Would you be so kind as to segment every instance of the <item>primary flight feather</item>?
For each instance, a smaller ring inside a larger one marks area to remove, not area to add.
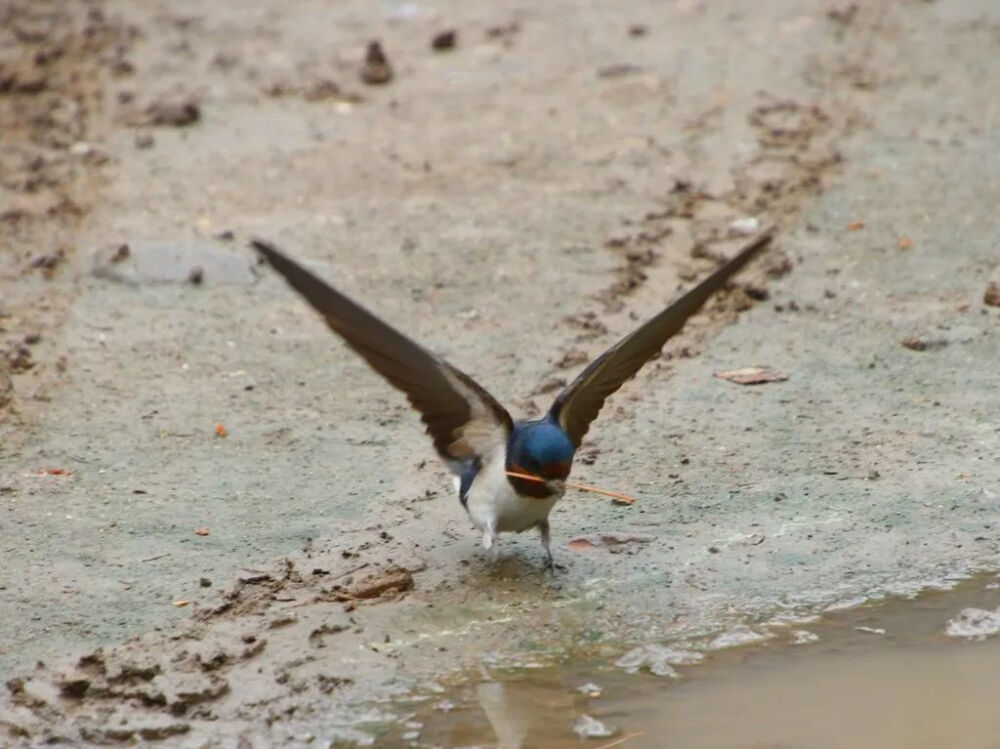
[[[484,546],[490,549],[497,534],[538,527],[546,554],[546,567],[553,568],[547,515],[563,493],[576,449],[608,397],[621,387],[683,327],[685,321],[771,240],[771,231],[760,234],[705,279],[589,364],[557,397],[547,415],[537,420],[516,422],[492,395],[465,373],[420,346],[263,240],[253,240],[250,245],[325,318],[327,324],[392,385],[404,393],[420,414],[437,451],[456,477],[460,500],[483,537]],[[532,479],[508,475],[515,472]]]

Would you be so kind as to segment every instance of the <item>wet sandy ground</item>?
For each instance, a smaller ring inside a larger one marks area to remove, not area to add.
[[[18,147],[4,146],[0,404],[0,670],[9,678],[0,721],[11,741],[224,743],[316,746],[393,731],[412,706],[404,700],[476,670],[559,663],[588,642],[587,658],[607,664],[638,647],[722,636],[789,612],[799,616],[1000,566],[998,313],[988,291],[997,274],[998,9],[990,2],[769,3],[749,14],[742,3],[558,4],[516,10],[463,4],[259,3],[249,10],[191,1],[65,5],[21,2],[3,60],[2,118]],[[411,412],[270,275],[256,273],[243,241],[253,233],[272,238],[481,380],[519,415],[545,408],[560,382],[732,251],[752,223],[779,225],[776,245],[607,407],[583,451],[573,478],[637,495],[633,509],[574,494],[552,516],[556,551],[569,570],[554,580],[540,575],[537,539],[504,538],[499,561],[483,554]],[[370,87],[358,76],[369,38],[380,37],[396,72],[391,83]],[[779,368],[789,379],[748,388],[712,376],[749,364]],[[455,49],[435,52],[429,40],[452,25],[460,31]]]

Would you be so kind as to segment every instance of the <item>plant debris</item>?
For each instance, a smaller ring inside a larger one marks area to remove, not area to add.
[[[736,384],[751,385],[785,381],[789,379],[788,375],[770,367],[764,366],[752,366],[727,371],[715,372],[713,376]]]

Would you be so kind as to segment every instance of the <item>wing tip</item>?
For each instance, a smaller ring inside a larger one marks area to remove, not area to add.
[[[282,258],[283,255],[272,242],[257,237],[252,237],[249,242],[249,247],[270,264],[273,265],[273,260],[277,258]]]

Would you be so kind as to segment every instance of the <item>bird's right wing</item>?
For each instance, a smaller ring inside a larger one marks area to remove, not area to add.
[[[411,403],[420,413],[438,453],[455,471],[467,460],[483,456],[507,440],[512,428],[512,420],[508,412],[482,387],[469,376],[428,351],[342,294],[267,242],[253,239],[251,246],[265,258],[270,265],[324,317],[329,327],[341,337],[393,386],[405,393]]]

